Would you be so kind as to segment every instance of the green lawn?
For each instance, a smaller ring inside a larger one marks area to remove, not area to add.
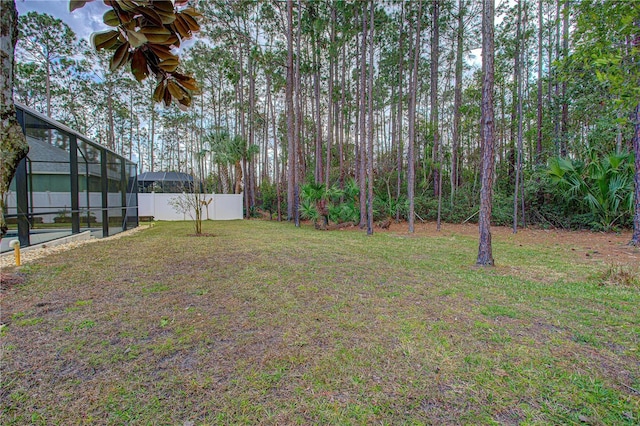
[[[118,240],[97,242],[23,266],[26,283],[3,292],[2,303],[1,361],[0,424],[170,424],[536,424],[640,424],[640,285],[633,275],[621,285],[602,278],[607,264],[576,262],[576,254],[552,244],[520,245],[495,239],[494,250],[498,268],[476,268],[477,238],[445,232],[433,238],[387,232],[369,236],[357,231],[315,231],[311,226],[297,229],[290,224],[260,221],[206,222],[203,230],[215,236],[195,238],[190,223],[165,223]]]

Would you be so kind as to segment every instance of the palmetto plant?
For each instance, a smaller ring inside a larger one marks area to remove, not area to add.
[[[577,209],[581,212],[588,212],[592,214],[594,220],[592,225],[603,230],[611,230],[622,217],[633,213],[634,166],[633,155],[628,153],[611,153],[601,158],[593,151],[589,151],[586,162],[574,161],[562,158],[554,158],[550,160],[548,172],[551,182],[561,190],[569,206]]]
[[[359,211],[356,206],[358,199],[359,190],[357,184],[351,180],[345,183],[344,189],[334,186],[328,188],[323,184],[312,183],[301,186],[301,196],[300,211],[302,218],[311,220],[317,225],[318,219],[325,218],[324,226],[328,225],[329,220],[336,223],[355,222],[359,216]]]

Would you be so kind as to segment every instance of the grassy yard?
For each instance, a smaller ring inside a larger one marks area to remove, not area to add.
[[[215,236],[191,238],[191,223],[165,223],[118,240],[100,242],[38,260],[19,269],[26,277],[25,283],[2,293],[0,424],[187,424],[545,424],[639,425],[640,421],[640,289],[638,263],[620,267],[591,259],[564,240],[519,240],[520,236],[494,238],[495,269],[476,268],[477,237],[443,230],[440,234],[410,236],[402,232],[379,232],[369,237],[358,231],[320,231],[267,221],[205,222],[203,231]]]

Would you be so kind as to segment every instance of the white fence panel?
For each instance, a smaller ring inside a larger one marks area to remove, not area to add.
[[[169,193],[140,193],[138,196],[139,216],[153,216],[155,220],[165,220],[169,221],[184,220],[191,220],[192,216],[186,213],[178,212],[170,203],[171,199],[181,196],[181,194]],[[213,200],[203,211],[203,219],[220,220],[235,220],[243,218],[243,194],[206,194],[203,198],[207,201],[211,199]]]

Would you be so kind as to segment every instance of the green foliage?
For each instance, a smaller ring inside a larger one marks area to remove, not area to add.
[[[408,211],[409,203],[407,198],[405,195],[401,195],[399,199],[394,196],[389,197],[388,194],[382,193],[376,193],[374,200],[374,220],[378,220],[390,217],[395,218],[398,211],[401,219],[406,219],[408,215]]]
[[[301,199],[299,210],[300,210],[300,214],[303,219],[310,220],[316,222],[320,219],[320,215],[317,209],[314,201],[303,196],[302,201]]]
[[[271,218],[275,212],[277,212],[277,207],[278,202],[277,195],[277,188],[275,184],[268,181],[264,181],[261,185],[259,189],[259,204],[263,210],[269,212]],[[283,210],[281,205],[281,211]]]
[[[300,213],[302,218],[314,221],[315,224],[321,217],[325,217],[329,221],[337,223],[357,222],[360,214],[358,206],[359,189],[357,183],[351,179],[344,183],[344,190],[335,185],[329,188],[322,184],[309,183],[302,186],[301,191]]]
[[[585,162],[560,158],[552,158],[549,163],[548,174],[551,182],[565,199],[566,206],[578,214],[591,214],[590,226],[595,229],[610,230],[630,217],[633,212],[633,202],[634,176],[633,155],[626,153],[611,153],[600,158],[595,151],[590,151]]]

